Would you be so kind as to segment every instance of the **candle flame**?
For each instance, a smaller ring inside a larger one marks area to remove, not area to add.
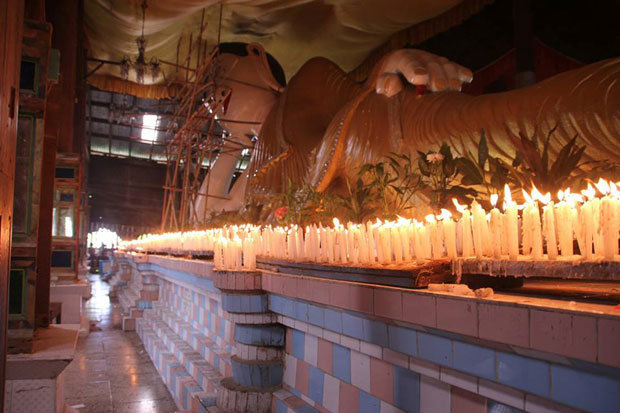
[[[508,184],[505,184],[504,191],[504,201],[506,204],[506,206],[510,206],[512,203],[512,199],[511,192],[510,188]]]
[[[458,212],[459,211],[460,213],[464,213],[467,209],[468,208],[464,205],[459,204],[459,203],[456,198],[453,198],[452,200]]]
[[[334,227],[337,228],[340,226],[340,222],[338,218],[334,217],[333,220]]]
[[[593,186],[589,183],[588,182],[588,186],[586,190],[582,190],[581,193],[586,197],[589,199],[593,199],[595,196],[595,191]]]
[[[559,201],[563,201],[564,197],[564,191],[560,190],[559,190],[557,196]]]
[[[606,195],[610,192],[610,187],[609,183],[601,178],[600,178],[598,182],[595,185],[598,190],[601,194]]]
[[[490,201],[493,207],[495,207],[497,203],[499,196],[498,194],[491,194],[490,199]]]
[[[430,214],[425,217],[425,218],[428,223],[434,223],[436,222],[435,215],[431,214]]]
[[[523,188],[522,192],[526,202],[526,204],[533,204],[533,199]]]
[[[452,213],[449,210],[445,209],[441,209],[441,214],[437,217],[439,217],[442,219],[447,220],[451,218],[452,217]]]
[[[617,197],[620,195],[620,191],[619,191],[617,186],[615,183],[611,182],[610,183],[610,192],[612,196]]]

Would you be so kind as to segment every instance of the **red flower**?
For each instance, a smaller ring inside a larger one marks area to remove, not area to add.
[[[285,215],[287,211],[287,207],[285,206],[284,206],[277,208],[274,212],[274,214],[275,218],[280,219],[284,218]]]

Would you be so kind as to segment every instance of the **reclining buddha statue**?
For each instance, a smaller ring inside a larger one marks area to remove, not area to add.
[[[543,136],[555,129],[550,148],[552,156],[577,134],[580,145],[586,145],[584,160],[608,159],[620,163],[620,58],[606,60],[563,73],[528,87],[499,93],[474,96],[460,92],[463,83],[472,81],[471,71],[446,59],[421,50],[401,49],[384,56],[363,84],[355,83],[335,63],[323,58],[312,58],[292,77],[286,88],[273,89],[276,98],[271,100],[269,110],[260,109],[265,114],[247,173],[236,185],[246,186],[246,194],[266,194],[283,191],[290,182],[297,186],[310,183],[320,191],[335,189],[343,183],[343,177],[353,177],[362,164],[377,161],[390,152],[405,153],[415,157],[418,151],[436,149],[445,141],[460,155],[469,150],[475,157],[481,129],[485,130],[490,152],[494,156],[510,160],[514,155],[520,134],[530,137],[537,133]],[[422,86],[428,93],[417,93]]]

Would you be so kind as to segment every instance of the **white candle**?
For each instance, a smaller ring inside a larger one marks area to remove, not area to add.
[[[448,258],[453,259],[457,258],[456,239],[456,235],[455,222],[452,220],[450,211],[443,209],[441,211],[442,222],[441,220],[441,226],[444,240],[446,248],[446,253]]]
[[[496,206],[498,198],[498,194],[492,194],[490,199],[493,207],[491,211],[490,229],[491,229],[492,246],[493,256],[495,258],[500,258],[502,251],[502,220],[503,222],[502,214]]]
[[[478,259],[482,258],[484,250],[483,243],[483,226],[486,222],[486,218],[484,212],[479,204],[474,200],[471,207],[473,220],[473,237],[474,253]]]
[[[508,248],[509,258],[512,260],[517,260],[519,253],[518,230],[518,212],[517,205],[512,201],[511,192],[509,187],[506,183],[504,190],[505,203],[506,225],[504,230],[508,238]]]
[[[556,233],[556,222],[554,202],[549,200],[549,203],[543,207],[543,224],[544,230],[547,249],[547,255],[550,260],[556,260],[558,253]]]

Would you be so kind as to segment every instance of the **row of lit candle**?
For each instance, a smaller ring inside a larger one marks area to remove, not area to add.
[[[299,262],[362,265],[417,263],[430,259],[468,257],[517,260],[521,256],[537,260],[545,259],[554,260],[559,256],[574,257],[574,239],[579,247],[580,257],[587,260],[602,259],[610,261],[617,258],[620,226],[620,192],[615,184],[601,180],[596,184],[597,192],[591,184],[579,195],[566,190],[558,192],[558,203],[552,201],[549,193],[543,195],[535,187],[531,193],[523,193],[525,203],[518,205],[512,198],[510,190],[506,185],[502,210],[497,206],[499,195],[491,196],[492,208],[488,213],[476,200],[468,207],[453,201],[462,218],[455,222],[450,211],[443,209],[439,215],[428,215],[424,222],[402,218],[395,221],[370,221],[363,224],[348,223],[344,225],[335,217],[332,226],[317,225],[281,227],[244,225],[199,231],[145,236],[124,244],[124,249],[154,252],[213,251],[215,267],[229,269],[255,269],[256,255]]]

